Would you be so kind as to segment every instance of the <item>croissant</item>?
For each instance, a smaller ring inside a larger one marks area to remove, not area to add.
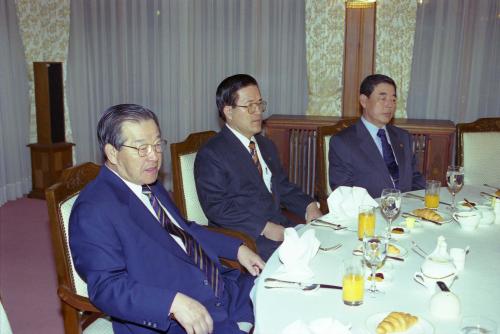
[[[408,313],[400,312],[392,312],[384,318],[378,325],[376,329],[377,334],[382,334],[398,332],[406,331],[418,322],[418,317],[412,315]]]
[[[413,210],[413,214],[422,218],[436,221],[441,222],[443,221],[443,219],[439,214],[434,211],[430,209],[425,209],[427,208],[423,209],[417,209]]]

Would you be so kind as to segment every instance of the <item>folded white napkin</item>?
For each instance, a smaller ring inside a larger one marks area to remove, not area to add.
[[[333,191],[328,198],[327,201],[329,212],[328,217],[339,219],[357,219],[359,206],[362,205],[370,205],[378,208],[378,203],[371,197],[365,188],[340,186]]]
[[[278,249],[279,258],[282,264],[272,276],[274,278],[296,281],[303,281],[314,277],[314,273],[309,267],[310,260],[315,256],[318,251],[321,242],[316,238],[314,229],[307,230],[301,237],[294,228],[286,228],[284,232],[284,240]]]
[[[332,318],[320,318],[310,322],[307,324],[302,320],[297,320],[292,323],[285,328],[282,332],[282,334],[347,334],[351,334],[350,327],[349,325],[345,325],[338,321]]]

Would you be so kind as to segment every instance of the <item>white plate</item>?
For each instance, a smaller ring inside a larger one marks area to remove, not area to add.
[[[414,334],[434,334],[434,329],[431,323],[421,317],[417,317],[420,318],[416,324],[406,331],[402,332],[397,333]],[[366,320],[366,326],[370,334],[376,334],[376,326],[391,312],[385,312],[383,313],[378,313],[371,316]]]

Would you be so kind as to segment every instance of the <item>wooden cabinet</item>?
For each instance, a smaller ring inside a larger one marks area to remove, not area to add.
[[[264,131],[266,137],[270,138],[277,146],[283,166],[291,181],[297,184],[307,193],[312,196],[316,195],[315,183],[317,170],[316,155],[316,142],[317,128],[321,126],[333,125],[343,118],[339,117],[317,116],[273,115],[265,121]],[[455,126],[453,122],[445,120],[395,119],[393,124],[407,130],[413,135],[414,143],[413,149],[416,155],[420,172],[428,179],[436,179],[446,184],[445,176],[448,165],[454,161],[452,155],[454,140]]]
[[[29,145],[31,153],[32,185],[32,190],[27,197],[45,199],[45,189],[58,181],[63,170],[72,166],[72,149],[73,143],[64,143],[44,144],[35,143]]]

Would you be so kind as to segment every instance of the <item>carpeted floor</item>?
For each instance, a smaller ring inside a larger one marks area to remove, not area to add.
[[[59,300],[56,293],[57,279],[52,249],[47,209],[45,201],[25,198],[14,201],[10,201],[0,207],[0,295],[14,334],[63,334],[64,332]]]

